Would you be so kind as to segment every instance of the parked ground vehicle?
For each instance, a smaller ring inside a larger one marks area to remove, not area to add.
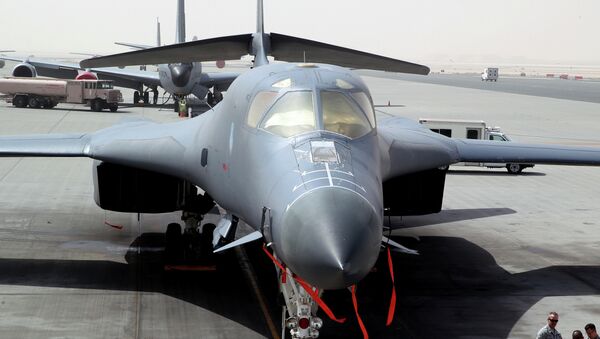
[[[492,81],[496,82],[497,81],[499,76],[498,69],[499,68],[485,68],[481,75],[482,82],[483,81]]]
[[[511,140],[507,135],[503,133],[499,127],[488,127],[484,121],[478,120],[456,120],[434,119],[425,119],[423,118],[418,121],[431,130],[451,138],[475,139],[482,140],[490,140],[502,142],[510,142]],[[454,165],[477,166],[484,166],[490,168],[506,167],[509,173],[514,174],[521,173],[523,169],[535,166],[532,164],[520,164],[512,163],[508,164],[490,163],[458,163]]]
[[[89,104],[91,109],[98,112],[104,109],[109,109],[113,112],[117,111],[118,107],[118,103],[123,101],[121,91],[113,89],[112,81],[100,80],[73,80],[30,78],[5,78],[0,80],[0,93],[7,94],[7,101],[12,101],[13,106],[23,108],[28,106],[32,108],[53,108],[59,103],[63,102],[68,103],[78,103]]]

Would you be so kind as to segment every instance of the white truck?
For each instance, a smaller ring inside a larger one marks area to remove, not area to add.
[[[482,73],[481,76],[481,80],[484,81],[492,81],[497,82],[499,76],[498,73],[498,68],[485,68]]]
[[[98,112],[104,109],[108,109],[113,112],[117,111],[119,102],[123,101],[121,91],[113,89],[113,85],[111,81],[101,80],[73,80],[30,78],[8,78],[0,79],[0,92],[6,95],[7,102],[12,102],[13,106],[20,108],[28,107],[35,108],[45,108],[49,109],[54,107],[59,103],[76,103],[89,104],[91,110]]]
[[[458,120],[436,119],[430,119],[420,118],[419,123],[425,126],[434,132],[438,133],[451,138],[473,139],[480,140],[489,140],[501,142],[510,142],[511,140],[507,135],[503,133],[499,127],[488,127],[485,122],[480,120]],[[535,166],[532,164],[523,164],[511,163],[507,164],[497,163],[463,163],[454,164],[454,165],[475,166],[494,168],[500,168],[504,167],[512,174],[520,174],[524,168]]]

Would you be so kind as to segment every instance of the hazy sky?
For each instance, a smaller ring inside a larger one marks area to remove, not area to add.
[[[597,37],[600,32],[600,0],[467,0],[439,1],[425,0],[413,1],[391,0],[305,0],[299,1],[265,0],[265,30],[312,39],[419,63],[468,63],[477,62],[512,63],[550,63],[600,65],[600,44]],[[17,0],[0,0],[0,49],[12,49],[25,53],[50,53],[88,52],[102,54],[127,51],[112,42],[119,41],[154,44],[156,16],[160,18],[163,43],[172,43],[174,39],[176,0]],[[252,0],[216,0],[210,1],[186,0],[187,38],[197,35],[200,39],[228,35],[253,32],[255,28],[256,1]]]

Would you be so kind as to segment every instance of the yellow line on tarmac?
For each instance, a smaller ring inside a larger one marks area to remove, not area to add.
[[[256,298],[260,306],[262,312],[267,324],[268,328],[271,333],[272,338],[276,339],[280,339],[279,334],[272,318],[270,314],[263,295],[260,289],[256,278],[256,274],[250,261],[245,251],[241,245],[235,248],[241,267],[245,274],[252,288]]]

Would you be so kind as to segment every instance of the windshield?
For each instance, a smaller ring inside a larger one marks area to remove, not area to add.
[[[315,130],[316,124],[312,92],[306,91],[301,91],[297,92],[289,92],[282,96],[272,107],[263,120],[261,127],[270,132],[285,137],[289,137],[310,131]]]
[[[326,130],[353,138],[357,138],[370,132],[372,128],[369,121],[363,112],[341,92],[321,91],[321,98],[323,117],[323,125]]]

